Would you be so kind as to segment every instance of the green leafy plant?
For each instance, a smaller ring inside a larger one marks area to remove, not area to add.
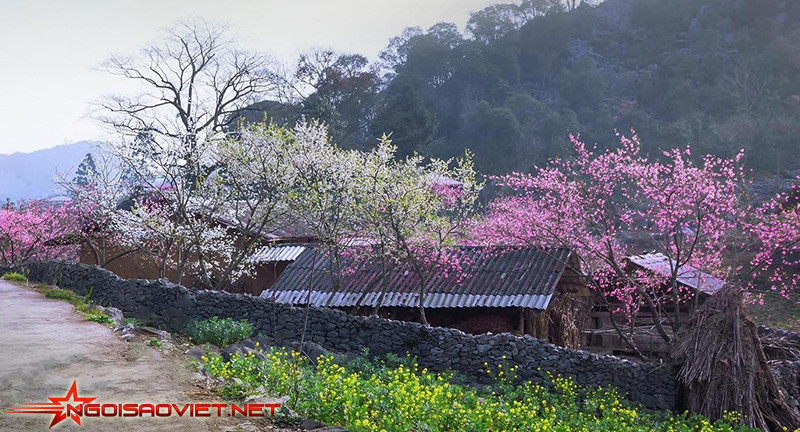
[[[89,287],[86,291],[86,292],[84,296],[84,301],[89,302],[91,302],[94,289],[94,287]]]
[[[114,323],[112,319],[106,315],[90,315],[86,318],[90,321],[103,324],[107,324]]]
[[[156,338],[152,338],[148,341],[148,345],[152,347],[162,347],[162,343]]]
[[[20,282],[27,282],[28,280],[26,276],[20,273],[16,272],[8,272],[4,274],[3,273],[2,279],[9,281]]]
[[[505,364],[487,368],[497,385],[482,389],[451,383],[452,373],[433,373],[419,367],[415,360],[397,357],[369,366],[362,363],[356,368],[346,367],[336,363],[332,356],[319,356],[315,364],[298,352],[281,348],[263,352],[234,353],[227,362],[219,354],[207,354],[200,359],[210,375],[224,379],[226,383],[219,391],[228,398],[241,399],[254,394],[266,393],[280,395],[292,394],[293,388],[300,388],[292,408],[304,417],[342,426],[355,432],[458,431],[610,431],[737,432],[754,431],[737,423],[740,416],[730,412],[721,420],[712,422],[701,416],[650,411],[624,399],[614,388],[581,388],[571,379],[551,375],[547,384],[522,383],[512,384],[516,369]]]
[[[210,343],[222,347],[241,341],[251,336],[254,331],[253,325],[249,322],[245,320],[235,320],[231,318],[227,318],[221,319],[217,317],[213,317],[209,319],[197,321],[188,327],[187,333],[194,343],[201,344]]]
[[[129,325],[138,326],[140,325],[139,319],[133,317],[123,318],[123,324],[126,325],[131,324]]]

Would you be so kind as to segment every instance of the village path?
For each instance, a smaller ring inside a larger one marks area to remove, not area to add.
[[[166,354],[141,342],[125,342],[105,325],[90,322],[74,311],[73,305],[57,300],[47,299],[31,289],[0,280],[0,431],[47,430],[53,415],[2,413],[21,403],[48,402],[48,397],[64,397],[73,381],[77,380],[78,396],[97,397],[96,403],[225,403],[197,385],[192,378],[195,372],[185,356]],[[83,417],[80,427],[68,418],[54,426],[54,430],[96,431],[119,430],[158,431],[283,431],[263,419],[191,418],[173,416],[166,418],[121,418]]]

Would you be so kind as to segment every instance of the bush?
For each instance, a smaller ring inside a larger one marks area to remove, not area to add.
[[[254,352],[233,354],[227,362],[218,354],[209,354],[201,358],[208,373],[226,380],[221,392],[228,397],[241,398],[254,394],[265,393],[290,396],[289,406],[302,416],[330,424],[340,425],[355,432],[458,431],[604,431],[638,432],[645,431],[700,432],[735,432],[755,431],[736,423],[740,417],[733,413],[726,414],[723,420],[712,422],[701,416],[652,412],[623,398],[613,388],[580,388],[571,378],[551,377],[549,386],[527,382],[512,386],[516,369],[501,365],[490,371],[497,385],[485,390],[451,383],[451,373],[436,374],[423,369],[419,371],[415,360],[409,365],[402,359],[389,362],[396,365],[379,364],[373,372],[360,364],[361,372],[336,364],[330,356],[320,356],[315,365],[294,350],[274,349],[264,354],[264,360]]]
[[[127,317],[123,318],[123,324],[125,325],[129,325],[129,324],[135,327],[141,325],[138,319],[133,317]]]
[[[90,321],[103,324],[108,324],[113,323],[113,321],[109,316],[105,315],[90,315],[86,318]]]
[[[187,332],[192,341],[198,344],[210,343],[220,347],[223,347],[243,340],[251,336],[254,332],[254,328],[252,324],[245,320],[236,320],[229,318],[221,319],[217,317],[213,317],[209,319],[198,321],[189,327]]]
[[[27,277],[20,273],[16,272],[6,272],[2,277],[2,279],[10,281],[21,282],[27,282]]]

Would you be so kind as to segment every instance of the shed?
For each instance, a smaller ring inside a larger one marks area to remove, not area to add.
[[[578,261],[570,250],[562,248],[533,248],[462,246],[454,249],[466,269],[457,277],[436,271],[427,285],[422,302],[431,325],[455,327],[473,333],[506,331],[532,335],[564,345],[576,346],[579,334],[574,298],[588,298],[589,294],[575,270]],[[262,297],[285,303],[339,308],[357,314],[372,314],[376,312],[393,319],[418,320],[420,278],[407,266],[402,265],[386,269],[385,284],[381,259],[362,261],[343,258],[341,283],[337,285],[331,269],[331,259],[308,246],[281,274],[277,281],[261,293]]]
[[[591,314],[591,321],[584,333],[582,345],[591,349],[611,352],[615,354],[630,354],[629,349],[611,323],[612,313],[617,323],[624,323],[629,335],[640,351],[655,357],[666,357],[670,348],[655,331],[654,322],[658,315],[644,305],[635,316],[632,323],[626,322],[622,313],[617,311],[623,310],[622,304],[611,302],[607,304],[596,304]],[[686,323],[690,319],[693,308],[718,291],[725,285],[725,281],[693,267],[689,265],[684,265],[679,268],[675,281],[679,286],[696,293],[696,301],[688,302],[676,305],[668,301],[659,305],[662,312],[661,322],[667,332],[671,333],[670,323],[663,313],[678,314],[682,323]],[[626,259],[626,269],[630,271],[641,269],[656,274],[668,279],[672,278],[673,259],[663,254],[654,252],[637,255],[629,255]],[[664,285],[664,291],[670,288]]]
[[[273,245],[264,246],[256,250],[252,256],[248,258],[248,261],[254,268],[253,272],[238,279],[231,288],[232,291],[258,295],[266,288],[272,286],[278,279],[286,268],[300,256],[300,255],[311,247],[306,244],[271,244]]]
[[[683,265],[678,269],[677,282],[682,285],[706,295],[712,295],[725,285],[725,281],[687,265]],[[631,255],[627,259],[633,266],[654,272],[660,275],[668,278],[672,276],[672,269],[674,265],[674,261],[665,255],[660,253],[650,253],[641,255]]]

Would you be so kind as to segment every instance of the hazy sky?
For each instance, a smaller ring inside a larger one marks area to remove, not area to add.
[[[470,12],[478,10],[499,0],[242,0],[220,1],[198,0],[0,0],[0,154],[35,150],[86,139],[102,139],[102,132],[95,122],[87,116],[89,102],[104,94],[119,92],[125,88],[124,80],[92,69],[112,54],[133,54],[144,45],[161,37],[163,30],[181,20],[202,17],[213,22],[229,24],[235,32],[242,47],[271,53],[282,61],[292,62],[300,51],[310,47],[330,47],[338,50],[365,54],[373,61],[390,38],[397,35],[407,26],[427,27],[441,21],[455,22],[462,30]]]

